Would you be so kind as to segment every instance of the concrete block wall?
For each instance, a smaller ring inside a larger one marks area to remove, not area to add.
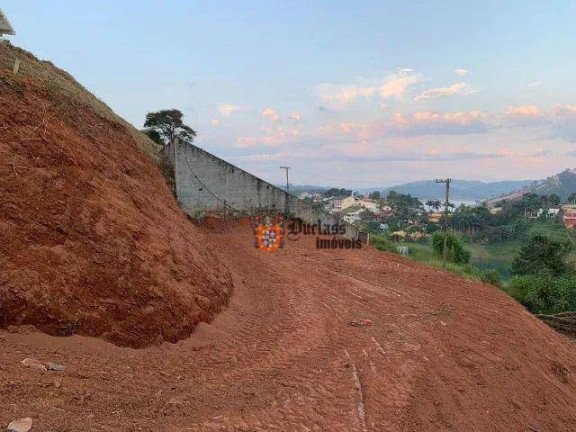
[[[176,195],[179,203],[186,213],[193,215],[198,212],[233,213],[251,216],[267,214],[286,214],[299,218],[308,223],[334,224],[338,222],[346,226],[346,238],[357,238],[357,228],[322,210],[316,208],[281,189],[193,145],[176,141],[165,149],[166,154],[174,167],[174,176]]]

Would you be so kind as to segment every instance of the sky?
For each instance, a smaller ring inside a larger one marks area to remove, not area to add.
[[[10,41],[70,72],[77,80],[135,126],[141,129],[147,112],[171,108],[181,109],[186,123],[199,132],[195,144],[275,184],[285,181],[281,164],[290,166],[291,183],[362,188],[444,177],[485,181],[542,179],[576,164],[576,1],[562,0],[405,1],[401,0],[303,1],[64,0],[3,0],[0,5],[17,31]]]

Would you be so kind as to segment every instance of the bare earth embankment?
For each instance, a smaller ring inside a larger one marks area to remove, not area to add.
[[[80,421],[86,431],[125,431],[483,431],[571,431],[576,425],[575,347],[494,287],[469,281],[373,250],[317,251],[311,238],[289,243],[284,250],[270,255],[252,248],[249,223],[233,223],[209,231],[207,237],[234,271],[235,291],[231,304],[210,326],[202,324],[189,340],[138,350],[118,347],[95,339],[81,337],[55,338],[39,334],[1,334],[3,359],[0,422],[31,414],[46,431],[75,431]],[[26,356],[68,365],[64,372],[43,373],[25,368],[18,363]],[[349,322],[372,319],[372,326],[356,327]]]
[[[4,69],[0,76],[0,429],[16,418],[32,417],[34,432],[123,431],[325,431],[329,432],[370,431],[572,431],[576,429],[576,349],[570,340],[554,332],[495,287],[462,279],[376,250],[316,250],[314,237],[291,241],[276,254],[255,250],[249,223],[211,220],[199,228],[182,216],[157,167],[139,148],[135,132],[93,104],[72,99],[31,75],[16,75]],[[26,357],[65,365],[65,371],[45,372],[20,364]],[[0,45],[0,65],[16,51]],[[43,72],[57,73],[56,69],[34,63]]]
[[[201,234],[181,212],[165,183],[159,168],[139,147],[133,133],[102,106],[90,102],[84,90],[69,81],[59,81],[63,74],[47,63],[41,69],[38,61],[0,43],[0,64],[6,64],[10,58],[23,58],[22,72],[15,76],[9,68],[0,70],[0,328],[16,325],[33,325],[52,335],[82,334],[101,337],[122,345],[143,346],[164,340],[174,342],[189,335],[200,320],[208,320],[228,302],[231,286],[228,272],[206,246]],[[34,72],[33,65],[44,74]]]

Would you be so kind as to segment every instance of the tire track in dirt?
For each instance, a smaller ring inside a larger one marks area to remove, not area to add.
[[[375,251],[316,251],[312,241],[303,240],[272,255],[253,249],[249,224],[232,223],[220,233],[205,233],[218,257],[230,268],[235,290],[229,308],[217,317],[211,325],[201,324],[192,338],[175,344],[140,350],[122,349],[93,339],[81,338],[55,339],[36,334],[27,335],[0,333],[5,342],[6,369],[0,371],[16,383],[10,393],[0,384],[0,402],[7,412],[0,412],[0,422],[16,416],[25,408],[37,417],[42,430],[64,432],[75,430],[76,418],[83,418],[86,431],[286,431],[334,431],[338,432],[512,430],[567,430],[576,423],[576,390],[571,378],[563,380],[558,371],[575,370],[574,349],[495,289],[431,269],[425,269]],[[55,359],[70,366],[62,375],[62,387],[54,388],[51,376],[34,376],[18,367],[22,353],[39,358]],[[356,327],[349,322],[370,318],[371,325]]]

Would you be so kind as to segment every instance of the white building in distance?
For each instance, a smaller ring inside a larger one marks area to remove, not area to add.
[[[3,11],[0,8],[0,37],[1,37],[6,34],[9,35],[15,35],[15,31],[14,30]]]

